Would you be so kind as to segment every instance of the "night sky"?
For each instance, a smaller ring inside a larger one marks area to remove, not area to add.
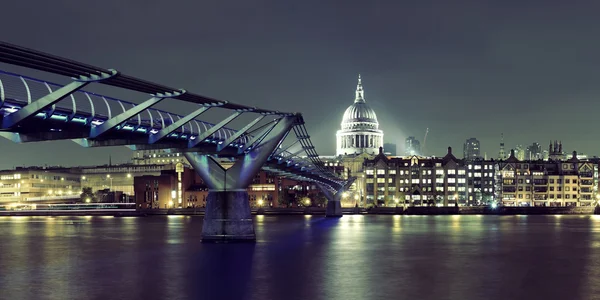
[[[182,87],[200,94],[241,104],[302,113],[319,155],[335,154],[335,133],[339,128],[343,112],[353,101],[357,75],[362,74],[366,100],[376,112],[387,142],[398,143],[401,151],[406,136],[413,135],[422,141],[426,128],[431,129],[427,141],[428,154],[443,155],[449,145],[462,157],[462,145],[468,137],[477,137],[488,157],[496,157],[502,131],[508,150],[518,144],[527,145],[538,140],[545,150],[550,139],[562,140],[566,151],[576,150],[592,155],[600,155],[596,126],[600,91],[600,1],[527,0],[383,1],[312,1],[160,1],[136,0],[80,1],[55,0],[51,1],[4,1],[1,6],[1,40],[74,59],[176,87]],[[84,149],[68,141],[19,146],[2,139],[0,168],[28,165],[51,165],[104,164],[112,154],[113,162],[125,162],[132,156],[128,148]]]

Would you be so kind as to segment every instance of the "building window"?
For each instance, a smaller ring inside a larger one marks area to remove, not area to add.
[[[373,175],[374,171],[373,173],[373,170],[367,170],[365,171],[366,175]]]
[[[390,175],[395,175],[396,174],[396,170],[394,169],[388,171]]]
[[[447,169],[447,174],[456,174],[456,170],[454,169],[449,169],[448,171]]]
[[[385,175],[385,170],[383,169],[377,169],[377,175]]]

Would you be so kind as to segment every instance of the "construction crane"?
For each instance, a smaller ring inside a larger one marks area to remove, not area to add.
[[[423,156],[426,156],[426,145],[427,137],[429,130],[429,128],[426,128],[425,137],[424,135],[423,144],[423,150],[422,152]]]

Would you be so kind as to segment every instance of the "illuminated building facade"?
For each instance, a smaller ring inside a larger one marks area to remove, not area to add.
[[[516,158],[513,151],[509,158],[499,163],[499,179],[502,204],[508,206],[590,206],[595,203],[598,193],[598,164],[591,161],[583,161],[578,159],[575,151],[569,160],[528,160],[522,161]],[[561,152],[556,151],[557,156]]]
[[[32,167],[30,168],[17,168],[14,170],[6,170],[0,171],[0,203],[24,203],[30,201],[37,201],[52,200],[61,201],[78,198],[81,191],[79,176],[75,174],[70,173],[68,169],[60,168],[46,168]]]
[[[366,206],[376,205],[381,206],[407,205],[422,206],[433,206],[476,205],[493,201],[495,190],[495,161],[478,160],[471,162],[456,158],[452,153],[451,148],[448,148],[448,153],[443,158],[413,156],[389,158],[381,153],[374,158],[365,160],[364,165]]]

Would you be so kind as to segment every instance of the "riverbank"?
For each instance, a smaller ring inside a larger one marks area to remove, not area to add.
[[[348,215],[356,214],[361,215],[585,215],[600,214],[600,209],[593,207],[499,207],[495,208],[487,207],[410,207],[406,208],[398,207],[379,207],[370,209],[358,208],[342,208],[343,214]],[[128,209],[110,210],[106,209],[100,210],[92,210],[36,211],[0,211],[0,216],[95,216],[136,217],[158,215],[190,215],[203,216],[205,212],[203,208],[192,208],[188,209],[152,209],[138,210]],[[325,208],[311,207],[307,208],[270,208],[252,209],[252,215],[325,215]]]

